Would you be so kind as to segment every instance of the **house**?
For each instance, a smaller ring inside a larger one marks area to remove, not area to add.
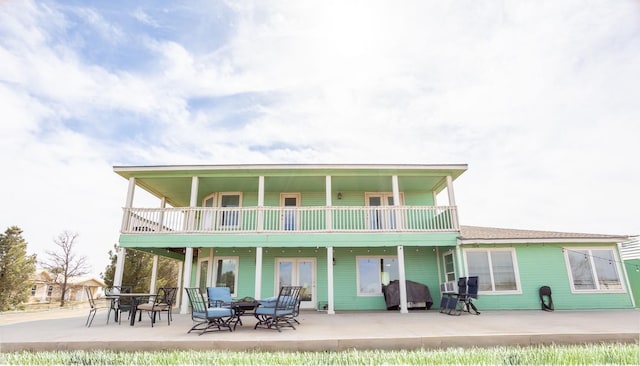
[[[115,166],[113,171],[129,181],[123,216],[114,284],[121,284],[126,251],[132,249],[172,258],[182,263],[180,283],[183,287],[229,286],[235,297],[263,298],[275,295],[281,285],[302,285],[306,289],[301,308],[325,310],[330,314],[338,310],[364,310],[385,309],[382,287],[395,279],[402,285],[410,280],[427,285],[435,304],[439,303],[441,288],[451,284],[460,276],[479,275],[480,295],[478,303],[482,309],[540,309],[538,290],[541,285],[551,286],[557,309],[632,308],[633,302],[625,269],[621,264],[617,243],[627,240],[624,236],[559,233],[460,226],[453,182],[468,169],[466,164],[434,165],[323,165],[286,165]],[[133,207],[134,194],[141,188],[158,198],[158,207]],[[400,312],[408,312],[406,293],[400,285]],[[188,304],[182,300],[181,311],[186,313]]]
[[[55,281],[54,276],[46,270],[38,269],[32,277],[32,284],[30,296],[28,302],[31,303],[41,303],[55,301],[59,300],[61,296],[61,284]],[[99,279],[91,276],[83,276],[69,279],[67,286],[66,300],[77,301],[87,301],[87,294],[85,288],[89,288],[94,298],[100,296],[104,293],[105,283]]]

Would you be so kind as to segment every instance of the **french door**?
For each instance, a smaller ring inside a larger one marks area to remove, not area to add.
[[[301,308],[312,309],[316,307],[316,258],[276,258],[276,277],[278,285],[276,292],[276,296],[282,286],[302,286],[301,299]]]
[[[394,205],[393,195],[390,193],[368,193],[366,196],[367,205],[370,207],[367,213],[368,215],[368,219],[369,229],[377,230],[392,229],[396,229],[396,216],[394,211],[390,210]]]

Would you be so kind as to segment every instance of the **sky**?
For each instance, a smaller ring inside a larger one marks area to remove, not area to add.
[[[60,1],[0,0],[0,161],[2,165],[0,227],[20,226],[30,251],[45,261],[55,239],[63,230],[78,233],[77,252],[88,257],[92,274],[100,274],[108,263],[108,251],[117,243],[128,182],[113,172],[113,165],[311,163],[468,164],[469,169],[453,183],[461,224],[520,229],[627,235],[640,235],[640,167],[638,163],[640,127],[640,2],[634,1],[298,1]],[[159,202],[136,191],[137,207],[159,207]]]

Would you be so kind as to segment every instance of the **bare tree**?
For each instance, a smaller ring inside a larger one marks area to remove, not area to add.
[[[55,245],[59,248],[55,251],[45,251],[48,257],[48,261],[42,263],[43,267],[51,273],[54,279],[54,283],[60,284],[61,294],[60,306],[63,307],[65,303],[65,296],[68,290],[67,285],[70,279],[87,274],[89,270],[88,260],[86,256],[77,257],[74,251],[74,246],[79,235],[76,233],[65,231],[54,240]]]

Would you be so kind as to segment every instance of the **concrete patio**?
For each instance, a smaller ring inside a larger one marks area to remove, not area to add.
[[[361,349],[405,349],[510,345],[567,344],[610,342],[640,343],[640,310],[580,311],[484,311],[478,316],[463,313],[460,317],[441,314],[436,310],[419,310],[404,314],[393,311],[359,312],[339,312],[334,315],[313,311],[302,312],[299,319],[301,323],[297,330],[285,329],[280,333],[264,329],[254,330],[255,318],[243,316],[244,326],[239,326],[235,332],[224,331],[200,335],[196,333],[186,334],[193,323],[188,314],[175,314],[170,327],[166,322],[166,313],[153,329],[147,316],[133,327],[128,324],[106,323],[106,311],[99,311],[89,329],[84,324],[89,309],[57,310],[41,313],[0,313],[0,351],[5,352],[28,350],[93,350],[104,349],[130,351],[139,350],[258,350],[315,351]]]

